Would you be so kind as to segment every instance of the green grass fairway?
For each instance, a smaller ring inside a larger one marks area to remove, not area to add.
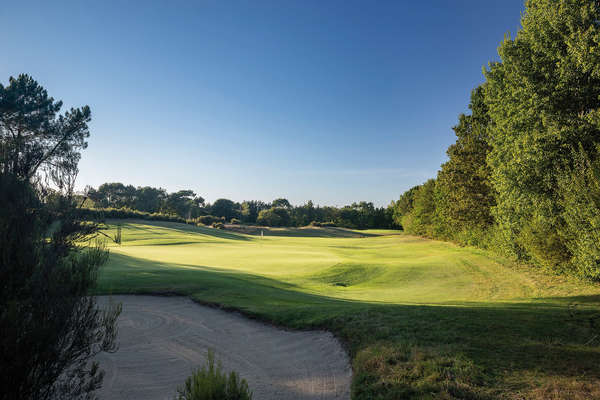
[[[122,245],[110,245],[111,257],[99,276],[99,293],[175,293],[189,296],[200,302],[240,310],[250,316],[281,325],[297,328],[323,328],[334,332],[345,344],[352,358],[354,372],[353,399],[481,399],[494,398],[519,399],[600,399],[600,340],[596,339],[587,318],[600,310],[600,286],[545,275],[494,257],[482,251],[414,237],[391,231],[351,231],[332,228],[277,230],[266,232],[262,239],[253,232],[246,234],[181,224],[137,221],[117,221],[122,224]],[[569,305],[577,303],[575,320],[569,314]],[[107,232],[114,235],[114,222]]]

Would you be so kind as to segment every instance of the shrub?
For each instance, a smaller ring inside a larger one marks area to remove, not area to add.
[[[222,371],[221,362],[215,363],[214,353],[210,350],[207,355],[207,362],[202,368],[195,371],[186,380],[183,388],[179,388],[176,400],[252,400],[252,394],[245,379],[240,379],[237,373],[233,371],[228,374]]]
[[[216,222],[212,224],[212,227],[215,228],[220,229],[224,229],[225,227],[224,223],[222,222]]]
[[[230,222],[231,224],[235,224],[237,225],[241,224],[241,221],[240,220],[236,218],[232,218]]]
[[[125,208],[101,208],[97,209],[87,208],[77,208],[77,218],[84,218],[102,221],[106,219],[138,219],[160,221],[171,222],[186,223],[187,221],[183,218],[171,214],[151,213]]]
[[[225,218],[221,217],[217,217],[212,215],[204,215],[206,216],[201,216],[196,219],[196,222],[203,225],[207,225],[208,226],[218,222],[225,222]]]
[[[318,227],[336,227],[336,223],[332,221],[327,222],[323,222],[313,221],[309,224],[309,226]]]
[[[279,207],[273,207],[266,210],[261,210],[258,216],[257,221],[258,224],[268,226],[274,227],[283,226],[289,226],[291,222],[289,211],[287,209]]]

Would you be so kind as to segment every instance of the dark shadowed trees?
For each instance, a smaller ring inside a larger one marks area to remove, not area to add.
[[[0,86],[0,333],[0,399],[88,399],[102,382],[102,372],[92,358],[99,352],[115,350],[116,319],[120,311],[119,306],[110,307],[107,311],[99,310],[90,292],[96,282],[98,268],[106,259],[107,253],[101,245],[90,244],[89,239],[97,232],[95,224],[77,218],[72,193],[81,148],[85,149],[90,117],[90,108],[72,109],[60,115],[61,102],[56,102],[28,75],[10,79],[8,87]]]
[[[232,200],[226,199],[221,198],[216,200],[210,207],[210,213],[215,216],[220,217],[224,217],[228,221],[239,216],[238,213],[238,208]]]

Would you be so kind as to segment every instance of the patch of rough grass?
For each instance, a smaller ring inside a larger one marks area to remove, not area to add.
[[[353,363],[355,375],[353,383],[353,390],[354,398],[358,400],[386,398],[409,399],[415,398],[424,399],[453,399],[478,400],[490,398],[483,390],[486,377],[482,369],[463,356],[433,348],[422,347],[407,342],[403,343],[379,343],[368,347],[360,351],[356,356]]]
[[[562,377],[558,377],[553,381],[542,385],[538,388],[525,393],[518,393],[508,398],[510,400],[519,400],[523,399],[538,400],[579,400],[600,399],[600,385],[581,381],[575,378],[571,378],[567,379]]]

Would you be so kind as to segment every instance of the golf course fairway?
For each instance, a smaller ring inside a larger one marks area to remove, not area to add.
[[[600,286],[555,276],[498,258],[484,251],[406,235],[399,231],[352,231],[333,228],[290,229],[270,230],[263,237],[183,224],[132,220],[109,221],[105,233],[114,237],[116,225],[122,226],[122,244],[108,244],[111,256],[99,275],[98,294],[184,294],[198,302],[238,310],[251,317],[285,327],[301,329],[315,328],[329,330],[344,344],[351,358],[353,370],[352,399],[524,399],[583,399],[600,397],[600,344],[592,320],[600,312]]]

